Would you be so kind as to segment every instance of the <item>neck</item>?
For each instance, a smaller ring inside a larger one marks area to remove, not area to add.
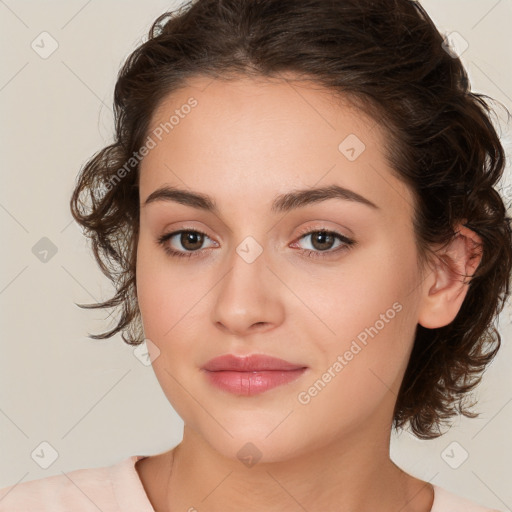
[[[433,500],[433,487],[405,473],[390,460],[389,453],[390,429],[382,431],[382,435],[368,437],[368,433],[360,430],[351,433],[341,440],[319,447],[313,447],[307,452],[283,461],[267,463],[260,462],[249,468],[238,460],[222,456],[192,429],[185,426],[183,441],[173,450],[167,453],[167,487],[163,512],[178,510],[195,511],[235,510],[274,511],[294,511],[336,510],[340,512],[356,512],[370,510],[412,512],[430,512]]]

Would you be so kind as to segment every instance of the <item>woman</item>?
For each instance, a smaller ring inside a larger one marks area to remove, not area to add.
[[[166,512],[184,510],[447,512],[491,510],[406,473],[389,458],[390,431],[408,426],[423,440],[441,435],[441,427],[458,412],[473,416],[463,402],[499,349],[501,339],[491,324],[508,297],[512,249],[510,221],[496,187],[504,168],[504,153],[483,96],[471,93],[464,68],[419,3],[407,0],[242,0],[199,0],[155,21],[148,40],[126,60],[115,87],[116,141],[92,157],[82,170],[70,204],[74,216],[91,237],[96,260],[118,288],[114,298],[91,307],[119,307],[123,313],[114,329],[93,338],[107,338],[121,331],[124,341],[135,346],[146,340],[153,369],[170,403],[185,421],[183,441],[171,450],[152,456],[134,455],[109,468],[86,469],[11,486],[0,493],[5,510],[45,510]]]

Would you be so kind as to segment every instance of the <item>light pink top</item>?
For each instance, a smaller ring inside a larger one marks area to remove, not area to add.
[[[149,500],[135,467],[135,462],[147,455],[134,455],[110,466],[76,470],[66,473],[11,485],[0,489],[0,512],[99,512],[155,512]],[[435,495],[431,512],[501,512],[494,509],[489,509],[452,493],[441,487],[433,484]]]

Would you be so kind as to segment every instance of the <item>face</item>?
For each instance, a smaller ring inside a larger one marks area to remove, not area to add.
[[[137,292],[144,329],[157,378],[167,398],[188,426],[221,454],[232,458],[249,441],[261,451],[263,461],[276,461],[330,445],[350,433],[386,430],[391,423],[393,407],[413,343],[417,323],[421,281],[412,224],[413,200],[409,189],[395,177],[384,156],[385,134],[374,121],[346,103],[337,102],[324,90],[286,81],[258,82],[245,78],[230,82],[196,78],[185,88],[167,97],[152,117],[147,154],[140,167],[140,231],[137,254]],[[258,354],[283,359],[299,370],[248,373],[208,372],[203,368],[211,359],[228,354],[242,356]],[[208,200],[191,199],[187,194],[208,195]]]

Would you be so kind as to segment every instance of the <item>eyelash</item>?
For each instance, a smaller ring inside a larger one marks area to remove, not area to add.
[[[326,258],[336,253],[350,249],[358,243],[354,240],[349,238],[335,231],[319,228],[311,230],[307,230],[299,234],[298,241],[305,237],[317,233],[325,233],[329,235],[334,235],[335,238],[341,241],[344,244],[333,250],[317,251],[306,249],[302,249],[298,252],[304,253],[307,257],[314,258]],[[184,258],[199,257],[201,254],[201,250],[183,252],[171,249],[167,243],[168,240],[177,235],[184,233],[197,233],[209,238],[207,234],[198,229],[183,229],[180,230],[164,234],[157,239],[157,243],[162,246],[165,252],[172,257]]]

